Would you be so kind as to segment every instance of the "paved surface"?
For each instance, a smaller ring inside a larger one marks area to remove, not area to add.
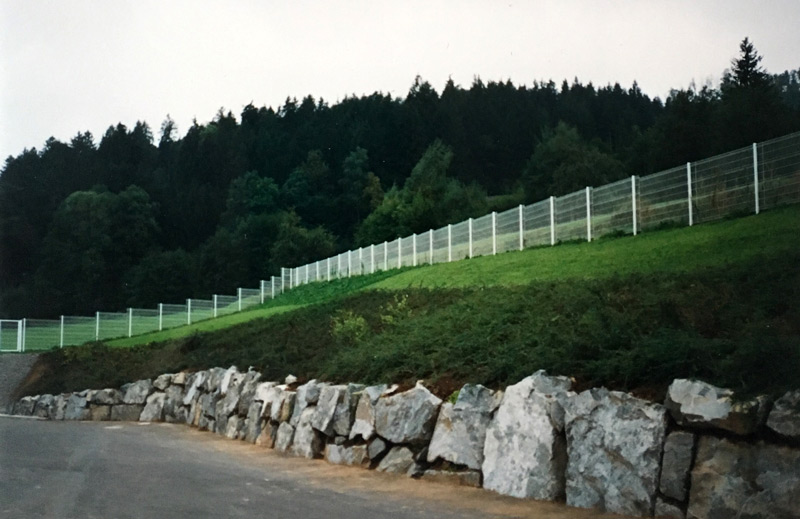
[[[483,490],[430,483],[356,468],[332,466],[322,461],[283,457],[273,451],[177,425],[100,422],[56,422],[0,417],[0,518],[83,518],[209,518],[264,517],[312,519],[363,518],[453,518],[522,517],[561,519],[608,517],[558,504],[509,499]]]
[[[10,397],[13,392],[25,378],[38,357],[38,354],[16,354],[6,353],[0,355],[0,413],[5,412],[7,405],[11,403]]]

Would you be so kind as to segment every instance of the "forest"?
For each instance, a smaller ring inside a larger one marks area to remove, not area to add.
[[[28,149],[7,158],[0,172],[0,318],[50,318],[183,301],[187,298],[234,293],[237,287],[254,287],[284,267],[296,266],[349,249],[440,226],[629,176],[646,174],[800,130],[800,69],[774,74],[766,71],[752,42],[745,38],[717,85],[690,86],[672,91],[666,99],[650,98],[634,83],[628,90],[618,85],[597,86],[579,81],[519,83],[474,80],[467,89],[449,80],[440,91],[418,76],[403,99],[382,93],[348,97],[331,104],[315,97],[289,98],[278,108],[248,105],[237,115],[221,108],[208,124],[193,123],[182,136],[168,115],[156,132],[145,122],[111,125],[99,139],[87,132],[78,132],[68,143],[49,138],[41,149]]]

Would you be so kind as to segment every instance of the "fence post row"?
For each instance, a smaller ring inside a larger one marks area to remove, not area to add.
[[[755,209],[755,214],[759,214],[760,210],[759,189],[758,159],[757,144],[753,142],[752,147],[753,163],[754,185]]]

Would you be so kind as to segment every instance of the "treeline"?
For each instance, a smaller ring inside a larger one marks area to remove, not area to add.
[[[579,81],[525,85],[475,80],[467,89],[448,81],[441,92],[418,77],[404,99],[381,93],[347,98],[332,105],[312,97],[289,99],[277,109],[247,105],[238,117],[221,109],[208,125],[194,123],[180,139],[175,123],[167,116],[156,136],[146,123],[111,126],[97,143],[91,133],[78,133],[68,144],[51,138],[41,150],[31,149],[7,159],[0,175],[0,317],[52,317],[147,306],[251,287],[283,266],[295,266],[359,246],[434,227],[635,174],[645,174],[800,129],[800,83],[797,70],[773,76],[764,71],[753,45],[746,38],[720,85],[672,91],[666,102],[648,97],[636,85],[596,87]]]

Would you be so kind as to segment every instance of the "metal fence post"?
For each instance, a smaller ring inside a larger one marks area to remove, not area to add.
[[[519,249],[521,252],[524,248],[524,205],[520,204],[518,213],[519,223]]]
[[[191,325],[191,299],[187,299],[187,324],[190,325]]]
[[[265,285],[266,281],[265,280],[261,280],[260,285],[260,304],[264,304],[265,300]]]
[[[23,318],[22,321],[22,335],[21,350],[22,352],[26,351],[27,341],[27,318]]]
[[[128,337],[131,337],[132,335],[133,313],[133,308],[129,306],[129,314],[128,333]]]
[[[549,199],[550,203],[550,223],[551,233],[550,231],[551,239],[551,246],[556,244],[555,243],[555,197],[551,195]]]
[[[447,242],[448,250],[448,262],[452,262],[452,225],[448,224],[447,228],[448,234],[448,244]]]
[[[306,264],[305,267],[305,277],[304,284],[308,284],[309,282],[310,273],[309,275],[310,264]]]
[[[159,310],[159,331],[163,331],[163,304],[161,303],[160,302],[158,306]]]
[[[320,264],[321,260],[317,260],[319,261],[315,262],[315,271],[316,269],[315,277],[315,281],[320,281]]]
[[[375,272],[375,250],[374,252],[375,247],[374,244],[371,244],[370,247],[371,264],[370,268],[370,272],[371,274]]]
[[[633,235],[636,236],[638,232],[638,216],[636,188],[636,176],[632,174],[631,179],[631,188],[632,210],[632,215]]]
[[[587,232],[587,243],[592,241],[591,215],[591,198],[592,188],[587,186],[585,189],[586,205],[586,210]]]
[[[327,281],[330,281],[330,257],[326,259],[326,275]]]
[[[275,289],[274,276],[271,280],[271,299],[275,299]]]
[[[388,241],[384,241],[384,266],[383,270],[385,271],[388,270]]]
[[[398,268],[402,268],[402,238],[398,236]]]
[[[497,250],[497,234],[496,213],[494,210],[491,214],[492,218],[491,217],[492,223],[492,246],[493,250],[492,254],[496,256]]]
[[[473,219],[469,217],[468,222],[468,228],[469,254],[469,258],[473,258]]]
[[[433,233],[433,229],[429,229],[429,263],[432,265],[434,262],[434,251],[433,244],[434,246]]]
[[[217,319],[218,313],[218,295],[214,293],[213,298],[213,317]]]
[[[64,315],[60,315],[60,340],[59,347],[62,348],[64,347]]]
[[[687,162],[686,166],[687,178],[687,188],[688,210],[689,226],[693,226],[693,204],[692,181],[692,177],[691,162]]]
[[[95,340],[99,342],[100,326],[100,313],[98,310],[96,313]]]
[[[351,277],[352,271],[352,251],[349,251],[345,254],[347,254],[347,261],[348,271],[347,278]]]
[[[755,214],[759,214],[760,210],[759,189],[759,181],[758,162],[757,143],[753,143],[752,146],[753,162],[754,184],[755,210]]]
[[[417,266],[417,237],[416,233],[412,233],[412,266]]]
[[[241,311],[242,309],[242,288],[237,288],[238,304],[238,311]]]
[[[364,271],[363,266],[363,248],[359,246],[358,253],[358,267],[359,271],[358,273],[359,275],[363,275]]]

